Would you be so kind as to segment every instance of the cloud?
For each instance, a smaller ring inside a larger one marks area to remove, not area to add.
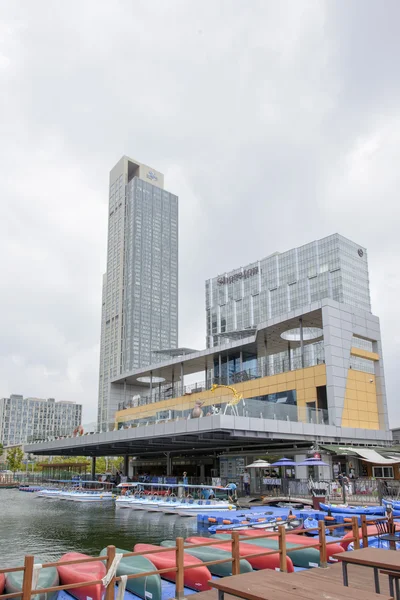
[[[0,323],[3,343],[0,352],[0,372],[4,396],[12,392],[84,402],[86,421],[96,415],[102,272],[106,258],[108,171],[124,153],[165,173],[166,188],[180,195],[180,343],[201,348],[205,341],[204,280],[218,273],[337,231],[368,247],[373,310],[382,317],[387,382],[393,423],[400,423],[400,414],[396,404],[396,360],[400,331],[397,321],[398,275],[398,182],[399,86],[396,59],[400,48],[396,29],[400,9],[395,1],[387,0],[384,12],[372,2],[351,2],[351,7],[318,0],[244,3],[237,0],[190,2],[182,0],[70,2],[66,4],[23,0],[2,2],[0,33],[0,194],[3,213],[0,232],[0,249],[3,259]]]

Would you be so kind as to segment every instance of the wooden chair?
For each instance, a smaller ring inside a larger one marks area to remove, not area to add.
[[[394,535],[396,531],[394,521],[389,519],[390,520],[384,521],[377,520],[375,523],[377,530],[377,535],[379,542],[383,542],[382,537],[388,535]]]

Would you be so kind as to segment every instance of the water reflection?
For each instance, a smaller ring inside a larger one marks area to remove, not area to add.
[[[23,493],[16,490],[0,490],[0,563],[1,567],[20,565],[25,554],[34,554],[37,561],[43,562],[56,560],[64,553],[72,550],[95,555],[104,547],[111,544],[129,550],[137,543],[141,542],[158,544],[163,540],[181,536],[186,537],[197,531],[197,518],[183,518],[176,515],[166,515],[159,513],[150,513],[128,509],[117,509],[112,505],[105,506],[93,505],[68,501],[39,498],[29,493]]]

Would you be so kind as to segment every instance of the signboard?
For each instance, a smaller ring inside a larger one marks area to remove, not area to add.
[[[237,281],[241,279],[246,279],[255,275],[259,273],[259,267],[257,266],[237,273],[228,277],[227,276],[219,277],[217,280],[218,285],[224,285],[232,283]]]
[[[281,479],[279,478],[263,478],[263,484],[266,485],[271,485],[280,486],[281,484]]]
[[[152,181],[158,181],[158,178],[153,171],[149,171],[146,176],[146,177]]]

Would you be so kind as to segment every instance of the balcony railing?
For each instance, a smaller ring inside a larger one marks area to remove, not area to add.
[[[118,411],[122,410],[152,404],[164,400],[168,400],[209,390],[213,384],[228,385],[232,385],[268,376],[296,370],[302,368],[300,359],[297,358],[289,363],[289,359],[283,359],[276,364],[272,373],[265,363],[265,359],[257,359],[257,365],[252,368],[244,369],[239,372],[227,374],[217,377],[210,376],[206,382],[204,379],[198,382],[183,386],[181,381],[165,384],[161,386],[154,387],[152,394],[134,396],[118,404]],[[323,358],[316,358],[313,360],[308,360],[304,367],[309,367],[324,364]]]
[[[230,415],[238,417],[248,417],[258,419],[267,419],[291,422],[299,422],[317,424],[329,424],[328,411],[323,409],[311,409],[306,406],[299,406],[278,401],[270,401],[261,396],[249,399],[241,399],[238,403],[233,397],[225,396],[219,396],[218,392],[210,393],[205,400],[192,400],[187,396],[178,399],[174,405],[164,410],[158,409],[156,405],[146,405],[138,406],[135,415],[119,416],[119,428],[128,428],[145,426],[165,422],[194,419],[217,415]]]

